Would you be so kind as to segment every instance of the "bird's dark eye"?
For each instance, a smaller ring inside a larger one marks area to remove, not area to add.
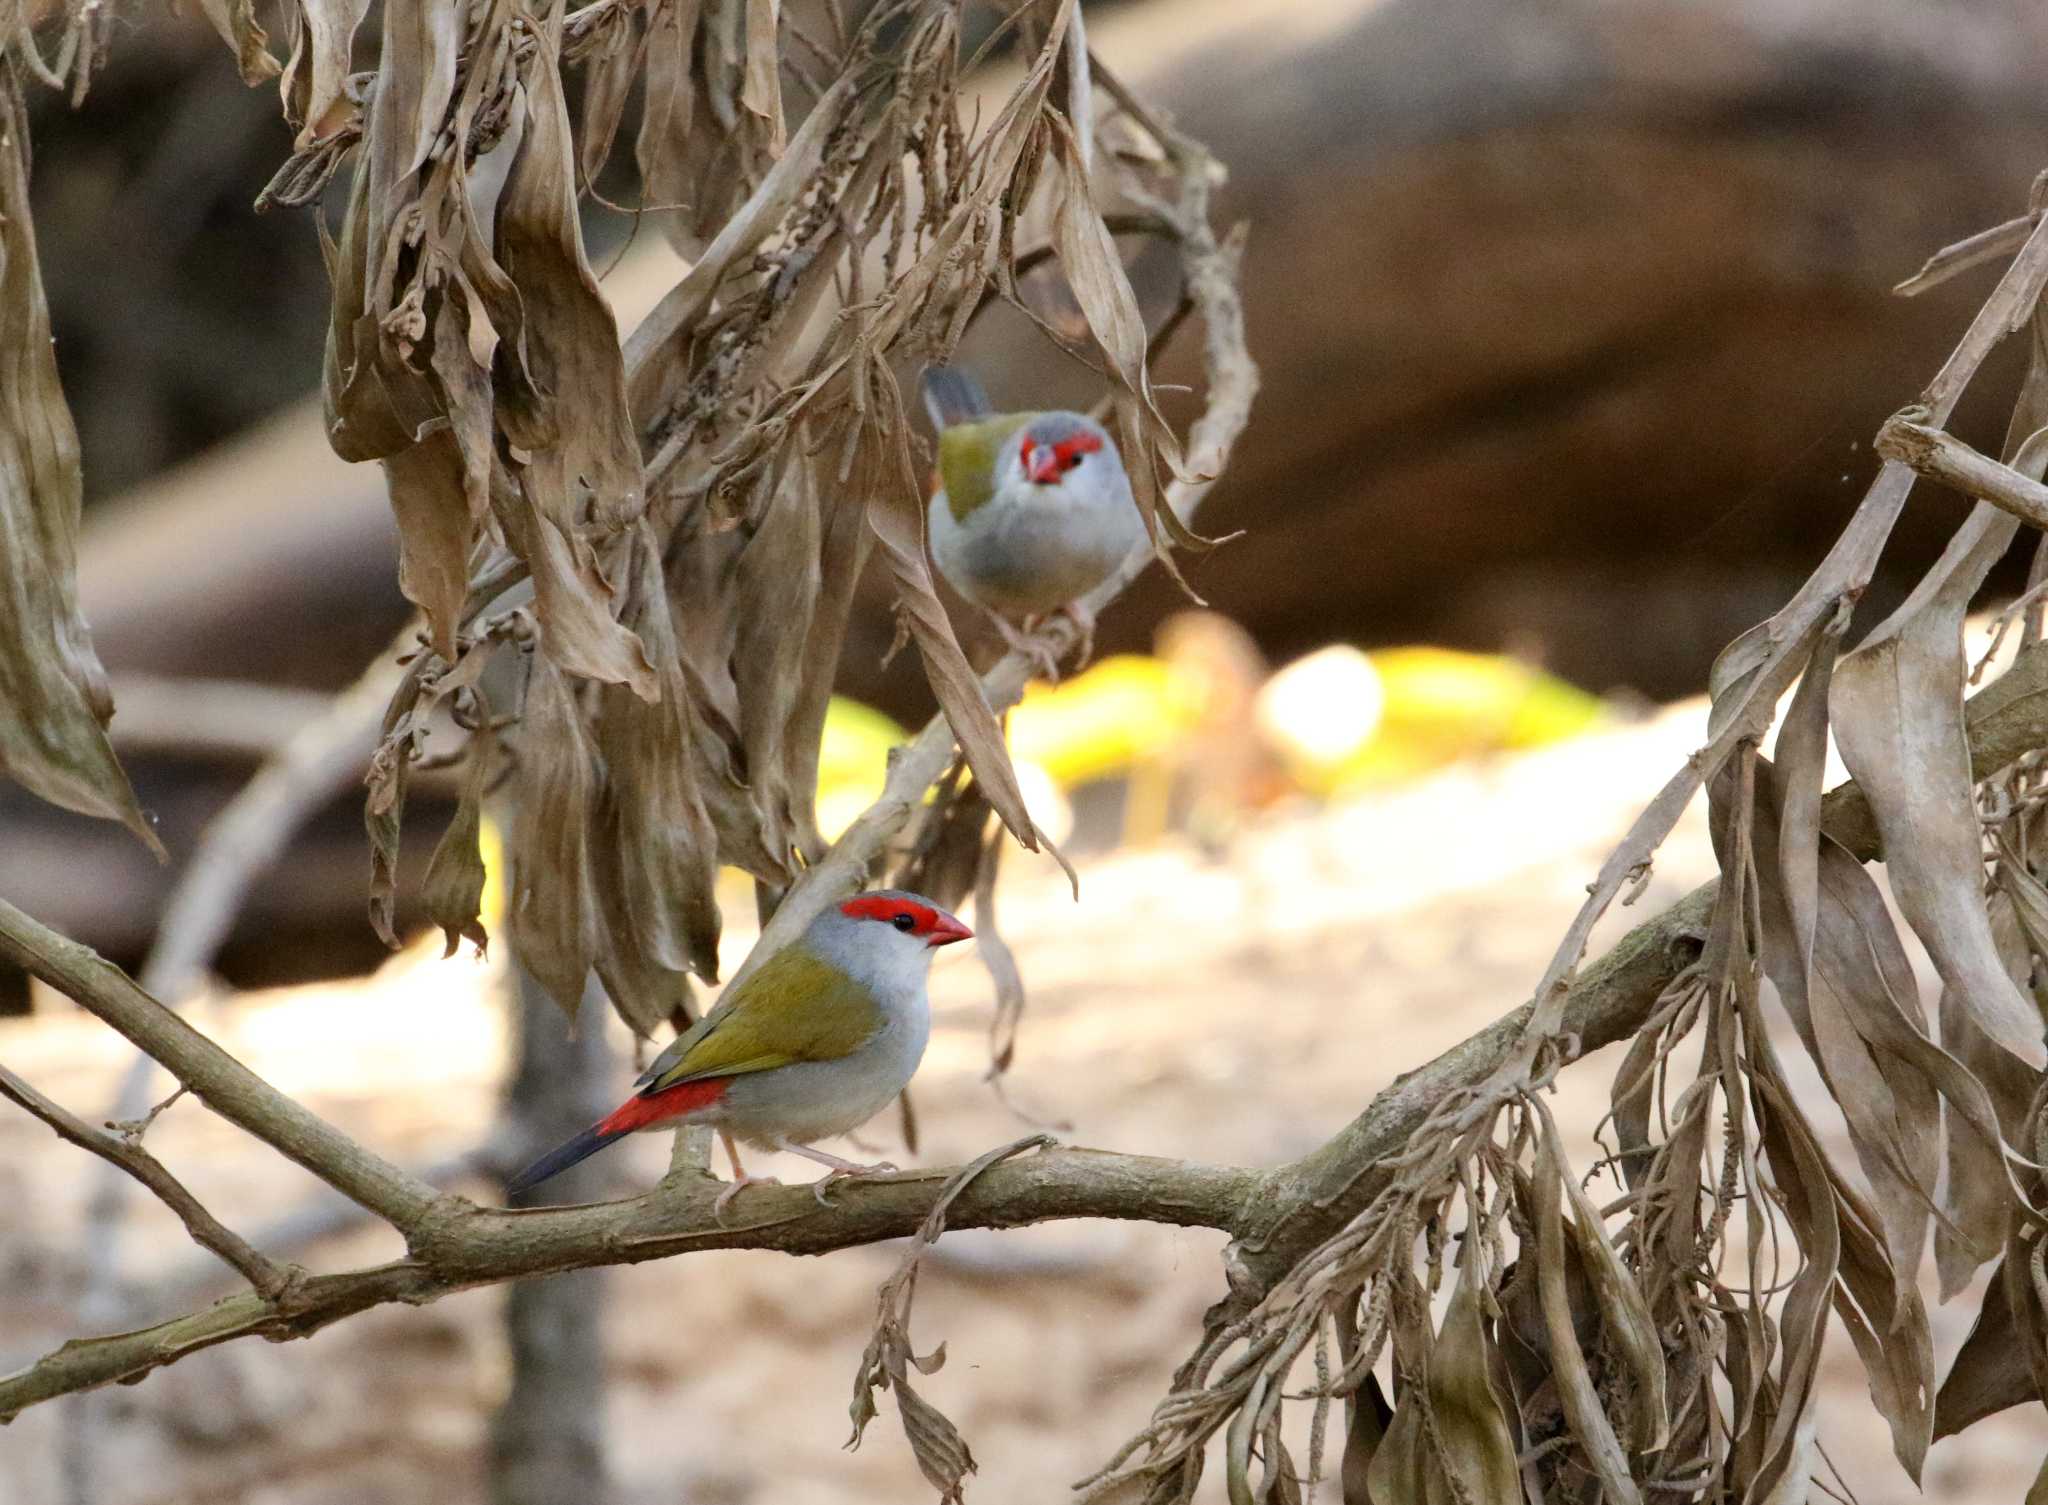
[[[1065,456],[1063,468],[1067,470],[1072,470],[1080,464],[1083,457],[1080,453],[1072,453]]]
[[[890,921],[894,928],[900,932],[909,933],[914,929],[916,923],[914,917],[908,913],[899,913]]]

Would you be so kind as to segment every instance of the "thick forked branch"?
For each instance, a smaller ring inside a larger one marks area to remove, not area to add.
[[[711,1213],[715,1182],[676,1176],[646,1195],[614,1203],[526,1212],[488,1210],[415,1183],[259,1079],[91,953],[0,903],[0,954],[17,961],[144,1045],[219,1110],[386,1216],[408,1239],[408,1259],[355,1272],[307,1277],[272,1301],[252,1292],[138,1332],[75,1340],[0,1383],[0,1417],[66,1393],[140,1376],[193,1350],[242,1336],[297,1337],[381,1303],[428,1301],[454,1290],[572,1268],[636,1262],[712,1248],[754,1248],[809,1255],[914,1233],[955,1174],[947,1167],[846,1186],[831,1208],[819,1208],[808,1187],[766,1188],[751,1195],[744,1220],[721,1226]],[[1076,1149],[1054,1149],[994,1167],[967,1188],[947,1215],[951,1228],[1000,1228],[1075,1217],[1101,1217],[1223,1229],[1239,1239],[1231,1271],[1236,1299],[1255,1294],[1357,1212],[1378,1189],[1375,1167],[1400,1149],[1432,1102],[1485,1079],[1514,1047],[1529,1010],[1524,1006],[1385,1089],[1355,1120],[1302,1160],[1264,1171]],[[1567,1040],[1580,1052],[1631,1034],[1650,1016],[1666,986],[1697,957],[1715,885],[1708,884],[1633,931],[1571,984],[1563,1013]],[[1968,727],[1977,768],[1987,773],[2048,742],[2048,647],[2036,647],[1968,703]],[[1829,795],[1822,820],[1827,834],[1865,861],[1878,856],[1876,832],[1860,792],[1846,784]]]

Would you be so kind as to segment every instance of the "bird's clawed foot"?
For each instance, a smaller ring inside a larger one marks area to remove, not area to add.
[[[718,1194],[713,1204],[714,1220],[722,1225],[725,1220],[725,1215],[731,1203],[741,1191],[750,1186],[778,1186],[782,1184],[779,1179],[771,1176],[753,1176],[742,1172]]]
[[[833,1206],[826,1193],[834,1181],[894,1173],[899,1168],[890,1162],[863,1163],[847,1160],[809,1146],[784,1141],[776,1143],[775,1148],[811,1160],[828,1168],[828,1174],[813,1183],[813,1193],[821,1207]]]
[[[1075,672],[1085,669],[1092,658],[1094,645],[1095,614],[1080,602],[1075,601],[1058,609],[1058,613],[1066,615],[1075,627],[1077,635],[1077,648],[1072,659]]]
[[[992,619],[1009,648],[1030,660],[1042,678],[1056,685],[1060,678],[1058,661],[1050,649],[1030,634],[1028,627],[1021,629],[999,614],[992,614]]]
[[[837,1181],[863,1178],[895,1173],[899,1168],[892,1163],[884,1161],[866,1165],[849,1163],[832,1169],[823,1177],[813,1183],[813,1193],[820,1206],[829,1208],[835,1205],[827,1194],[828,1189]]]

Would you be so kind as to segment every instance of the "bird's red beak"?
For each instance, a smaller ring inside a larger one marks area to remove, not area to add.
[[[1063,461],[1055,445],[1047,444],[1028,445],[1021,456],[1028,479],[1037,484],[1051,484],[1060,480],[1063,472]]]
[[[973,938],[973,932],[958,920],[948,915],[941,914],[936,916],[928,938],[928,946],[935,948]]]

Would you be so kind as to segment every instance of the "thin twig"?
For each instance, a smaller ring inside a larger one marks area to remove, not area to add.
[[[246,1278],[262,1298],[273,1301],[291,1285],[294,1272],[269,1258],[219,1222],[169,1170],[135,1138],[95,1129],[6,1068],[0,1065],[0,1093],[39,1119],[64,1139],[88,1151],[145,1187],[179,1217],[194,1240]]]
[[[2017,251],[2029,238],[2039,220],[2038,211],[2030,213],[1972,235],[1933,254],[1916,273],[1893,287],[1893,295],[1912,298],[1940,285],[1963,271]]]

